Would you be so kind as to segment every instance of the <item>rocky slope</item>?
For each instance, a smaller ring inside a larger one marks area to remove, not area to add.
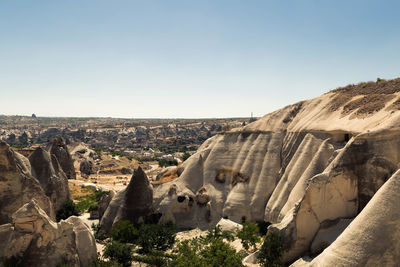
[[[38,204],[51,218],[55,219],[55,214],[52,203],[46,195],[40,183],[36,178],[32,176],[30,161],[25,157],[12,150],[9,145],[4,142],[0,142],[0,224],[8,223],[11,222],[11,215],[26,203],[33,199],[37,200]]]
[[[184,170],[178,179],[155,187],[153,204],[156,211],[161,214],[161,221],[172,221],[182,228],[192,227],[209,228],[216,224],[222,217],[238,222],[245,219],[251,221],[263,221],[271,223],[270,230],[278,231],[285,236],[287,250],[282,258],[285,263],[292,262],[300,257],[321,251],[335,239],[352,219],[360,213],[379,189],[399,169],[400,155],[400,79],[388,81],[362,83],[337,89],[319,97],[292,105],[266,115],[253,123],[210,138],[199,148],[198,152],[183,163]],[[356,218],[350,226],[360,220]],[[394,257],[398,254],[390,254]]]
[[[0,225],[0,256],[0,262],[13,257],[21,258],[23,262],[24,266],[58,266],[67,262],[70,266],[87,266],[96,254],[96,249],[95,240],[88,226],[80,219],[74,216],[60,222],[56,223],[48,217],[34,199],[16,211],[12,216],[12,222],[7,224]]]

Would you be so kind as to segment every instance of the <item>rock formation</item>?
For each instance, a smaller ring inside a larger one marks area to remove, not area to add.
[[[108,194],[103,194],[98,203],[98,206],[99,220],[101,220],[111,201],[114,197],[115,195],[115,191],[112,190],[107,193]]]
[[[364,83],[343,87],[316,98],[285,107],[269,114],[249,125],[216,135],[203,143],[196,153],[183,163],[184,170],[177,180],[156,186],[154,192],[154,211],[162,214],[161,221],[172,221],[184,228],[197,227],[208,229],[212,227],[223,217],[236,222],[246,221],[263,221],[271,223],[270,230],[280,232],[285,238],[287,250],[281,259],[288,264],[305,255],[311,254],[310,247],[316,253],[323,249],[320,240],[328,240],[326,246],[335,239],[331,233],[338,235],[343,228],[343,220],[349,221],[360,213],[378,190],[400,166],[400,78],[396,80]],[[202,198],[205,191],[209,201],[204,205],[192,205],[193,199]],[[398,252],[388,252],[390,257],[398,257]],[[362,223],[356,218],[349,228],[357,222]],[[368,242],[360,239],[359,242]]]
[[[94,173],[93,166],[93,162],[88,160],[84,160],[80,162],[80,167],[79,167],[81,174],[85,175],[89,175]]]
[[[0,142],[0,224],[8,223],[11,222],[11,215],[26,203],[30,201],[34,198],[36,199],[38,204],[51,218],[55,218],[53,207],[49,199],[46,195],[39,182],[36,178],[31,175],[31,166],[29,160],[11,149],[8,144],[4,142]]]
[[[56,157],[43,149],[39,147],[30,155],[29,160],[31,164],[32,170],[32,175],[39,180],[40,184],[43,189],[45,193],[50,199],[56,212],[60,209],[67,200],[70,199],[70,193],[68,185],[68,180],[65,174],[62,170],[60,166]]]
[[[400,209],[397,204],[400,203],[400,169],[382,186],[362,211],[336,240],[317,257],[310,262],[302,260],[297,261],[293,266],[396,266],[399,264],[400,254],[400,243],[399,245],[400,233],[399,229],[400,221]]]
[[[153,189],[149,182],[147,177],[143,170],[140,167],[134,171],[129,184],[125,189],[117,193],[108,206],[101,220],[101,226],[105,231],[109,231],[116,222],[123,220],[129,220],[135,224],[142,222],[146,219],[146,216],[150,215],[152,211],[153,193]]]
[[[57,137],[50,141],[46,149],[48,151],[57,158],[58,161],[62,169],[69,179],[76,179],[76,175],[74,166],[73,161],[66,144],[64,140],[61,136],[57,136]]]
[[[0,262],[13,257],[21,258],[24,266],[57,266],[67,262],[70,266],[86,266],[96,255],[97,251],[94,237],[89,228],[82,220],[76,217],[71,217],[58,223],[51,220],[39,206],[37,200],[32,200],[23,206],[12,215],[12,222],[6,224],[0,225],[0,253]]]

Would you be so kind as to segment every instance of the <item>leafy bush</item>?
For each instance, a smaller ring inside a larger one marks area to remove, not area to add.
[[[176,233],[175,228],[172,224],[161,225],[155,224],[145,224],[140,227],[139,231],[137,243],[141,248],[141,253],[145,253],[149,252],[153,250],[165,250],[169,248],[174,244],[175,240]]]
[[[132,248],[128,245],[121,243],[117,241],[112,241],[106,245],[104,252],[104,257],[117,262],[123,266],[125,267],[130,266],[131,263],[133,259],[132,250]]]
[[[173,254],[169,254],[161,251],[156,251],[154,250],[144,255],[133,255],[134,261],[145,263],[150,266],[157,266],[155,267],[163,266],[167,266],[171,264],[171,259],[175,258]]]
[[[76,205],[77,205],[78,211],[82,213],[89,210],[91,208],[95,208],[98,203],[103,195],[108,194],[109,194],[109,191],[101,191],[103,190],[94,191],[93,189],[89,189],[87,190],[91,193],[90,194],[83,196],[77,197],[76,200],[78,201]]]
[[[218,239],[225,239],[229,241],[233,241],[235,237],[233,231],[226,230],[222,230],[220,226],[216,226],[210,231],[208,231],[208,233],[205,238],[209,240]]]
[[[112,157],[119,156],[119,157],[123,157],[124,155],[122,151],[111,151],[111,153]]]
[[[184,152],[184,153],[181,158],[182,162],[183,162],[190,157],[190,154],[188,152]]]
[[[213,239],[209,245],[204,247],[200,253],[201,256],[204,260],[205,266],[229,266],[233,267],[238,266],[243,266],[242,261],[242,256],[235,251],[231,246],[220,239]]]
[[[232,232],[228,231],[222,231],[218,226],[208,233],[206,237],[195,238],[191,240],[186,240],[178,244],[178,250],[176,255],[176,259],[172,261],[172,266],[182,267],[191,266],[243,266],[242,261],[242,255],[238,253],[227,243],[223,240],[232,240],[233,236]]]
[[[254,251],[256,248],[256,244],[260,241],[260,237],[258,236],[259,230],[259,229],[258,225],[254,223],[244,222],[243,225],[242,229],[238,230],[237,233],[237,237],[241,239],[242,246],[247,250],[251,249],[250,248],[251,246]]]
[[[158,162],[159,166],[162,167],[173,166],[177,166],[178,164],[177,160],[173,159],[174,160],[159,159]]]
[[[103,240],[109,237],[107,233],[102,229],[100,224],[95,225],[97,224],[92,223],[91,227],[94,233],[95,238],[99,240]]]
[[[260,249],[258,256],[258,262],[263,266],[274,266],[272,267],[278,266],[282,266],[280,259],[284,249],[283,250],[284,241],[282,237],[279,233],[273,232],[269,232],[266,236],[264,241]]]
[[[138,238],[138,231],[130,221],[126,220],[125,221],[121,221],[117,223],[116,224],[111,230],[111,236],[113,240],[119,241],[125,243],[135,243]]]
[[[89,213],[91,211],[97,211],[99,208],[98,203],[94,203],[96,204],[91,204],[88,209]]]
[[[67,200],[64,204],[62,208],[57,212],[56,217],[57,221],[59,221],[63,219],[66,219],[71,216],[79,216],[80,214],[80,213],[77,207],[73,201],[71,200]]]

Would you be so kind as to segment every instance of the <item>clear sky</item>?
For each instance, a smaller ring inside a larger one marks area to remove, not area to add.
[[[253,115],[261,116],[276,109],[298,101],[315,97],[339,86],[362,81],[374,80],[378,77],[389,79],[400,77],[400,1],[337,0],[333,1],[312,0],[240,0],[181,0],[125,0],[69,0],[1,0],[0,5],[0,114],[14,115],[63,116],[97,116],[139,118],[147,117],[170,118],[241,117]]]

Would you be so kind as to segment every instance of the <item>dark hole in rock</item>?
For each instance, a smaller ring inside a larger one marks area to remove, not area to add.
[[[345,134],[344,137],[344,141],[347,142],[350,140],[350,135],[349,134]]]
[[[223,216],[223,219],[228,219],[228,216]]]
[[[185,201],[186,197],[184,196],[178,196],[177,199],[177,201],[181,203],[181,202]]]
[[[272,224],[269,222],[262,221],[258,221],[256,222],[259,228],[259,233],[264,236],[264,234],[265,236],[268,230],[268,226]]]
[[[241,221],[242,223],[246,222],[246,216],[242,216]]]
[[[192,206],[194,202],[194,201],[193,197],[189,197],[189,204],[187,205]]]

